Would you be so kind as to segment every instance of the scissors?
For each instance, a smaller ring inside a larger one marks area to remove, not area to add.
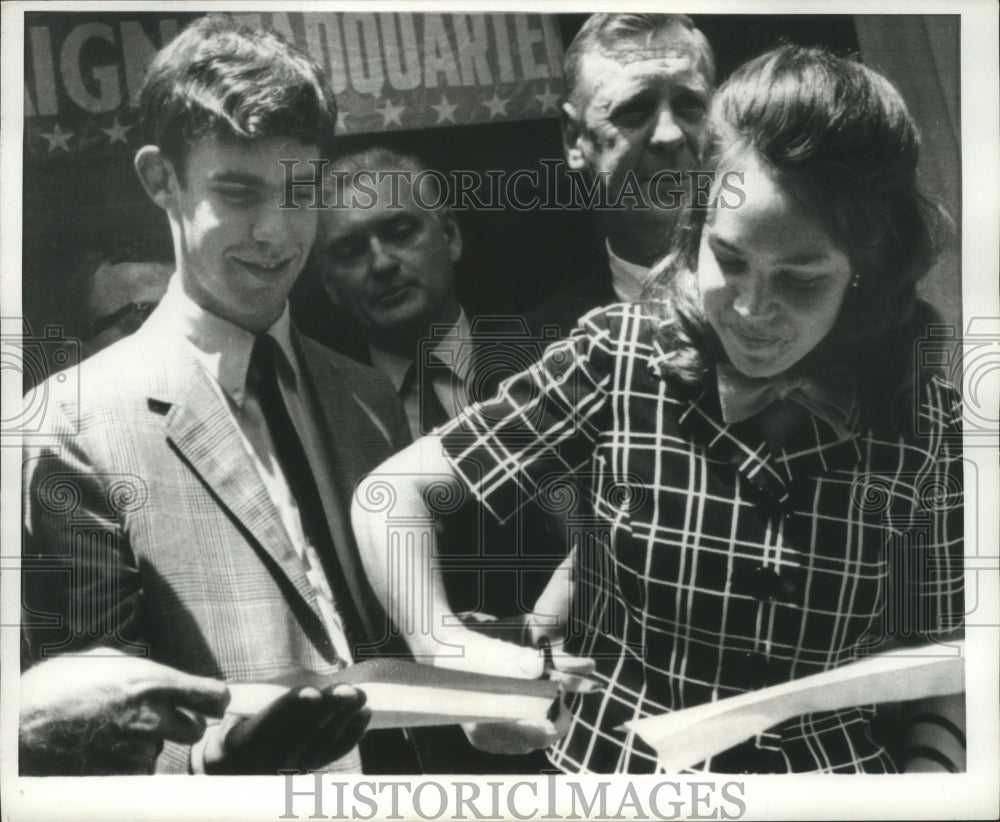
[[[543,636],[536,641],[536,648],[543,654],[543,666],[542,679],[549,679],[558,683],[563,691],[570,693],[580,693],[587,694],[596,692],[604,689],[604,683],[593,675],[594,664],[592,660],[579,658],[572,658],[577,670],[566,670],[557,668],[554,662],[551,640],[547,637]]]

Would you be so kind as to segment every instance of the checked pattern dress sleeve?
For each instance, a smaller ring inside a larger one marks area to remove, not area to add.
[[[593,456],[595,442],[603,427],[601,416],[607,412],[609,394],[618,378],[619,352],[623,341],[617,338],[606,314],[591,312],[568,339],[550,345],[532,367],[504,382],[493,399],[468,407],[441,431],[445,452],[461,480],[495,517],[504,522],[522,505],[539,494],[548,478],[571,474],[587,465]]]

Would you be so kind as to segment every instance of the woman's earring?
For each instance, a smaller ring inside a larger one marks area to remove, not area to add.
[[[859,286],[860,280],[860,275],[856,272],[852,277],[850,283],[850,287],[855,289]]]

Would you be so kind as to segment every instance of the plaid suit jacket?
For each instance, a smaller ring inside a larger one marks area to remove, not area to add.
[[[312,590],[272,501],[244,449],[237,426],[208,375],[179,339],[170,337],[155,313],[140,331],[47,383],[46,443],[27,449],[24,466],[23,628],[33,659],[98,645],[114,646],[190,672],[234,682],[261,680],[295,667],[331,673],[339,665]],[[326,429],[327,449],[310,457],[338,555],[336,560],[353,600],[336,604],[363,628],[371,653],[387,650],[387,619],[365,577],[350,526],[349,509],[355,481],[409,441],[407,424],[391,386],[381,375],[298,336],[303,370]],[[158,762],[158,771],[187,771],[189,750],[168,742]]]

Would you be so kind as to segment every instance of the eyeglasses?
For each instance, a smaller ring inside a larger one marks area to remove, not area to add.
[[[159,302],[132,302],[126,304],[109,314],[94,320],[89,327],[88,338],[93,338],[113,327],[118,326],[126,335],[138,330],[156,307]]]

